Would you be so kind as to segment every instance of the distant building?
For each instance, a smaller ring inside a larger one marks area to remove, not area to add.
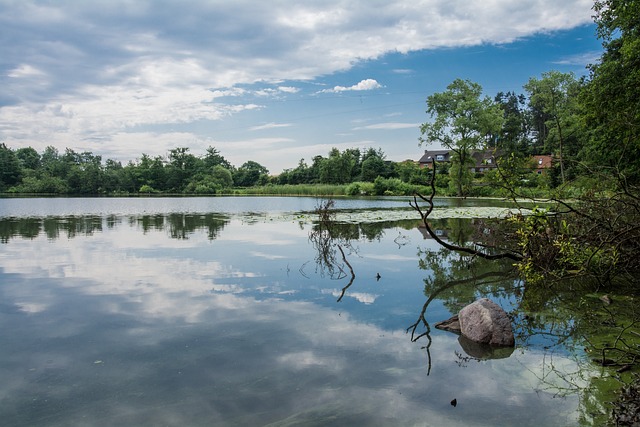
[[[484,173],[492,169],[498,168],[495,160],[496,156],[494,150],[471,150],[471,156],[475,162],[470,168],[473,173]],[[426,150],[418,162],[420,168],[432,168],[434,158],[437,163],[449,163],[451,160],[451,154],[450,150]],[[553,156],[547,155],[537,155],[532,156],[535,166],[536,173],[540,174],[552,167],[553,161]]]
[[[536,155],[531,157],[533,157],[535,169],[537,174],[542,174],[546,169],[550,169],[553,164],[553,156],[549,155]]]
[[[441,150],[435,151],[425,150],[424,154],[418,161],[420,168],[432,168],[433,164],[433,158],[438,162],[450,162],[450,150]]]
[[[471,155],[474,160],[474,166],[470,168],[472,172],[477,173],[484,173],[488,171],[497,167],[495,160],[495,154],[493,150],[475,150],[471,152]]]

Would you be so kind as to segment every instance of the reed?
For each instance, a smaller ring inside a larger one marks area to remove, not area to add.
[[[294,185],[287,184],[283,185],[271,185],[242,188],[234,188],[224,192],[225,194],[244,195],[275,195],[282,196],[286,195],[297,196],[342,196],[346,194],[345,191],[346,185],[318,184],[302,184]]]

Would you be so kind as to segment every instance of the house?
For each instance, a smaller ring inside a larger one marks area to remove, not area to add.
[[[535,169],[537,174],[541,174],[547,169],[552,167],[553,160],[553,156],[549,155],[536,155],[532,156],[534,164]]]
[[[474,164],[470,168],[472,173],[484,173],[490,170],[497,168],[496,159],[496,153],[492,150],[472,150],[471,155]],[[447,163],[451,161],[451,151],[442,149],[444,150],[426,150],[422,156],[418,161],[420,168],[432,168],[434,157],[436,162]],[[536,173],[541,174],[546,170],[551,168],[553,164],[553,156],[549,155],[536,155],[532,157]]]
[[[472,172],[478,172],[482,173],[488,170],[496,167],[495,163],[493,150],[473,150],[471,153],[474,163],[470,168]],[[448,150],[436,150],[432,151],[426,149],[419,161],[419,166],[422,168],[432,168],[433,163],[433,159],[435,159],[437,163],[447,163],[451,161],[451,152]]]
[[[475,151],[472,151],[471,156],[474,161],[474,166],[470,168],[472,172],[477,173],[484,173],[488,171],[497,167],[495,160],[495,154],[494,150],[479,150]]]
[[[450,150],[438,150],[434,151],[426,150],[423,155],[418,162],[420,168],[432,168],[433,164],[433,158],[438,162],[450,162]]]

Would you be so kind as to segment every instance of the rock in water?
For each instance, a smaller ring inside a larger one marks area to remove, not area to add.
[[[459,319],[461,334],[471,340],[480,343],[484,343],[493,346],[514,346],[515,342],[511,322],[505,311],[498,305],[485,297],[468,305],[461,310],[458,315]]]

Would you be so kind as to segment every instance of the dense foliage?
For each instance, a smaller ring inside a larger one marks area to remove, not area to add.
[[[391,192],[409,194],[415,190],[414,186],[427,181],[427,170],[422,170],[412,161],[398,163],[387,161],[383,152],[372,148],[366,150],[348,149],[341,152],[337,149],[332,149],[327,157],[317,155],[309,167],[302,158],[296,168],[286,170],[277,176],[270,176],[267,168],[255,161],[249,160],[238,167],[233,166],[213,147],[209,147],[203,156],[195,156],[186,146],[173,149],[165,156],[151,157],[145,154],[123,166],[120,161],[106,160],[90,152],[78,152],[68,148],[62,153],[50,145],[41,153],[30,147],[14,150],[0,143],[0,191],[9,193],[94,195],[174,193],[185,194],[213,194],[228,193],[233,188],[261,187],[268,190],[276,186],[290,189],[301,184],[339,186],[340,192],[355,195]],[[303,193],[292,190],[293,194]]]
[[[567,202],[566,193],[559,191],[554,199],[558,202],[555,210],[559,215],[535,215],[522,219],[521,240],[527,260],[526,271],[531,274],[540,274],[543,279],[577,277],[595,283],[602,288],[623,284],[636,291],[640,268],[637,258],[640,236],[640,131],[640,7],[637,2],[629,0],[608,0],[595,3],[596,19],[605,50],[600,62],[591,66],[591,76],[578,84],[555,73],[546,74],[541,81],[531,80],[528,85],[538,96],[532,99],[548,117],[550,145],[559,152],[561,181],[572,179],[573,200]]]

